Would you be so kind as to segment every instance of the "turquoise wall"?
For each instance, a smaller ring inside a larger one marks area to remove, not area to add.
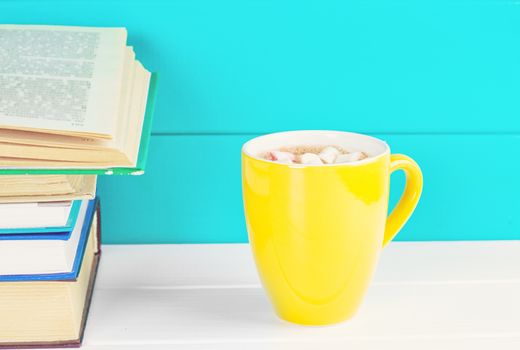
[[[241,203],[240,174],[240,148],[242,143],[258,134],[289,129],[335,129],[369,133],[387,140],[394,151],[410,154],[422,166],[425,178],[423,198],[410,222],[397,237],[401,240],[520,239],[520,162],[520,44],[520,8],[517,1],[446,1],[281,1],[260,0],[124,1],[0,1],[0,23],[124,26],[129,29],[129,43],[135,47],[139,59],[151,70],[160,72],[161,78],[147,174],[141,177],[104,177],[99,180],[99,193],[102,197],[105,243],[227,242],[247,241]],[[403,187],[403,175],[392,177],[392,203]]]

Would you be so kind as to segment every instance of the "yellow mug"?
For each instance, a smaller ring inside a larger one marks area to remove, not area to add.
[[[383,140],[360,134],[336,131],[310,131],[305,130],[276,133],[257,137],[246,143],[242,149],[242,181],[244,206],[248,233],[256,264],[264,287],[274,306],[276,312],[281,318],[294,323],[309,325],[322,325],[340,322],[352,317],[361,303],[373,274],[380,252],[393,238],[409,218],[416,206],[421,194],[423,181],[420,168],[410,157],[397,154],[391,155],[388,145]],[[347,150],[362,150],[370,156],[366,159],[350,163],[318,165],[284,164],[262,159],[261,154],[283,147],[304,145],[320,146],[335,145]],[[405,170],[406,184],[403,195],[391,214],[387,218],[390,175],[394,170]]]

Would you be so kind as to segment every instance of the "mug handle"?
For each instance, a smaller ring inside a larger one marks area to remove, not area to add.
[[[401,154],[394,154],[390,156],[390,174],[397,170],[404,170],[406,177],[406,182],[404,191],[399,201],[390,214],[387,219],[383,243],[384,248],[396,235],[408,220],[415,208],[421,195],[423,184],[423,178],[421,170],[415,161],[409,157]]]

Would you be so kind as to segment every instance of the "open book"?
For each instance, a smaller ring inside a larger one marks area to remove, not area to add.
[[[0,25],[0,172],[17,174],[16,169],[85,169],[138,168],[140,150],[146,153],[149,137],[155,85],[150,73],[136,60],[133,48],[126,46],[127,34],[125,28],[103,28],[17,25]]]

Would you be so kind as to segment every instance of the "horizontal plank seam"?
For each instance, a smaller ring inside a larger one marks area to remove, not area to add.
[[[325,343],[345,341],[362,341],[401,340],[421,340],[425,339],[438,340],[449,340],[480,339],[484,340],[489,339],[515,340],[520,340],[520,332],[493,332],[491,333],[468,333],[452,335],[434,334],[406,335],[382,336],[373,335],[367,336],[355,336],[347,335],[338,337],[330,336],[324,337],[302,336],[297,339],[293,338],[286,338],[274,337],[269,339],[264,338],[241,338],[238,336],[232,339],[196,340],[171,339],[165,340],[145,340],[141,341],[137,340],[125,341],[110,341],[88,342],[84,347],[95,346],[103,346],[105,345],[118,346],[166,345],[201,344],[223,344],[260,343],[264,344],[277,343]]]
[[[448,135],[459,136],[457,135],[466,136],[520,136],[520,131],[494,132],[420,132],[422,131],[414,132],[395,132],[373,131],[357,131],[361,133],[375,135],[386,135],[409,136],[421,135],[422,136],[439,136]],[[152,132],[152,136],[242,136],[240,135],[249,136],[253,136],[277,132],[277,131],[247,132],[231,132],[223,131],[221,132]]]
[[[116,251],[120,254],[126,255],[129,248],[141,252],[145,250],[151,251],[154,256],[157,252],[155,250],[172,252],[172,249],[193,249],[189,252],[195,254],[202,252],[206,253],[202,249],[220,249],[220,247],[230,247],[234,249],[244,249],[240,247],[250,247],[248,242],[239,243],[234,242],[230,243],[158,243],[118,244],[108,244],[103,243],[103,247],[111,251],[106,254],[113,254],[112,251]],[[415,245],[421,247],[420,250],[425,248],[439,250],[448,247],[452,248],[456,246],[459,249],[473,249],[476,247],[490,249],[504,249],[506,246],[508,250],[512,247],[520,249],[520,240],[474,240],[470,241],[464,240],[423,241],[404,241],[392,242],[389,249],[395,249],[397,246],[410,248]],[[413,252],[420,248],[413,247]],[[441,253],[444,254],[443,250]]]
[[[241,284],[217,285],[219,284],[211,285],[212,284],[202,285],[189,285],[167,286],[148,285],[138,286],[98,286],[97,290],[120,290],[124,289],[139,290],[208,290],[245,289],[260,289],[263,287],[259,284]],[[520,279],[509,279],[505,280],[459,280],[451,281],[447,280],[431,281],[406,281],[384,282],[375,282],[371,285],[375,287],[396,286],[411,286],[416,285],[420,286],[439,285],[491,285],[516,284],[520,284]]]
[[[120,290],[124,289],[137,290],[191,290],[198,289],[202,290],[227,289],[260,289],[262,285],[256,284],[247,284],[239,285],[241,284],[233,285],[190,285],[168,286],[156,286],[152,285],[134,286],[97,286],[95,290]]]

